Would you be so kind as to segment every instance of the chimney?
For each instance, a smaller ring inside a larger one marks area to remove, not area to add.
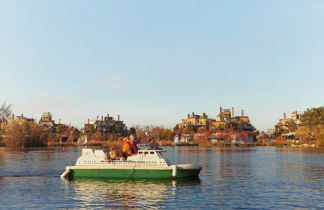
[[[90,119],[88,119],[88,124],[90,124]]]
[[[203,113],[203,118],[207,119],[208,117],[206,113]]]
[[[194,118],[194,114],[195,115],[193,111],[192,113],[192,117]]]
[[[102,115],[101,117],[101,121],[103,121],[104,117]]]
[[[61,119],[59,119],[59,124],[61,124]]]
[[[99,115],[97,115],[97,120],[99,120]]]
[[[188,120],[190,118],[190,114],[188,114]]]
[[[232,118],[234,118],[234,107],[232,107]]]
[[[15,116],[13,113],[12,116],[13,121]]]
[[[21,119],[25,118],[24,117],[22,113],[21,115]]]
[[[286,113],[284,113],[284,119],[286,119]]]
[[[118,115],[118,121],[120,121],[120,115]]]
[[[244,110],[242,110],[241,112],[242,118],[244,115]]]
[[[220,105],[220,114],[222,111],[222,107]]]

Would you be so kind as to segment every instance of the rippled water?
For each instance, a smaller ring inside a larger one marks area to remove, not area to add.
[[[32,149],[24,151],[10,151],[0,146],[0,208],[104,208],[121,208],[125,207],[144,208],[267,208],[324,208],[324,151],[305,149],[281,149],[268,147],[238,148],[166,147],[167,151],[166,155],[171,162],[188,163],[200,163],[204,166],[199,179],[189,180],[87,180],[66,181],[60,179],[60,175],[64,170],[66,165],[74,164],[81,151],[79,148]]]

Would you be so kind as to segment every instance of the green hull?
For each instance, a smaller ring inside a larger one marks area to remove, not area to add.
[[[72,169],[68,176],[70,179],[79,178],[132,178],[137,179],[137,178],[141,179],[146,178],[144,179],[150,178],[155,179],[153,178],[189,178],[198,177],[199,173],[201,169],[189,169],[177,170],[176,176],[174,177],[172,175],[172,170],[141,170],[135,169],[137,170],[125,169]]]

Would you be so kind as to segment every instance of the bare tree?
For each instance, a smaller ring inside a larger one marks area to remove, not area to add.
[[[11,116],[12,112],[12,105],[10,104],[8,104],[5,102],[4,101],[0,107],[0,121],[4,122],[7,121],[10,116]]]

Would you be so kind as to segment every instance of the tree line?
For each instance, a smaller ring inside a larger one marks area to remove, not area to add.
[[[43,146],[47,145],[47,142],[50,136],[50,131],[42,127],[35,125],[34,122],[21,120],[22,121],[13,121],[9,124],[8,121],[12,114],[12,106],[4,101],[0,107],[0,124],[1,122],[0,131],[0,141],[4,144],[9,147],[21,148],[26,147]]]
[[[41,126],[39,126],[32,121],[20,120],[22,121],[12,121],[11,123],[7,123],[12,113],[12,106],[5,102],[0,105],[0,142],[10,147],[46,146],[49,141],[55,141],[55,134],[48,129]],[[324,108],[322,105],[321,107],[308,109],[301,115],[301,121],[299,125],[292,125],[296,136],[301,142],[308,143],[313,143],[324,146]],[[139,126],[135,126],[138,140],[142,143],[149,143],[153,141],[172,141],[175,135],[182,136],[185,134],[193,134],[197,133],[204,134],[199,137],[206,141],[210,138],[212,131],[207,128],[197,128],[190,125],[185,128],[181,128],[177,125],[172,129],[161,126]],[[114,140],[123,140],[123,137],[119,135],[93,133],[91,136],[95,139],[103,141]],[[228,131],[224,132],[217,132],[223,135],[237,134],[236,130],[231,131],[229,128]],[[243,131],[239,133],[242,139],[246,139],[249,133]],[[220,136],[220,138],[228,138],[225,136]]]
[[[296,137],[301,141],[305,143],[313,143],[324,146],[324,106],[320,106],[322,107],[308,109],[302,114],[301,119],[301,123],[297,128],[295,132],[296,133]]]

